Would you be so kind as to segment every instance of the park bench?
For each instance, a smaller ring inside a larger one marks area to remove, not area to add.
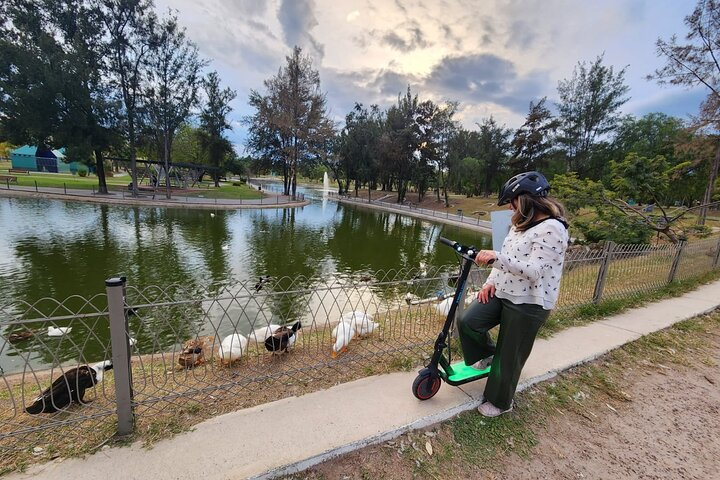
[[[0,175],[0,182],[5,183],[17,183],[17,178],[16,176],[4,175]]]
[[[10,168],[8,171],[10,173],[16,173],[29,174],[29,170],[27,169]]]

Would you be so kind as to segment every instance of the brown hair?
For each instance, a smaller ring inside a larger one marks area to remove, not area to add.
[[[566,213],[563,205],[555,199],[550,197],[544,197],[521,194],[515,198],[516,208],[511,220],[513,226],[519,231],[526,231],[536,219],[537,215],[547,215],[553,217],[557,217],[564,218]]]

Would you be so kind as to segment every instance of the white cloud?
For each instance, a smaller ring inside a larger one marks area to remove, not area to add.
[[[460,101],[460,115],[468,128],[473,128],[475,122],[490,116],[514,129],[522,123],[530,101],[547,96],[550,102],[557,97],[557,82],[570,77],[578,61],[590,61],[605,52],[605,63],[619,69],[628,65],[626,80],[633,100],[626,105],[626,113],[644,113],[647,108],[667,106],[675,112],[682,110],[676,95],[643,78],[663,63],[655,55],[654,43],[657,37],[667,38],[674,33],[684,35],[683,17],[692,11],[692,3],[669,0],[600,0],[593,2],[546,0],[541,2],[486,0],[401,1],[371,0],[277,0],[239,2],[175,0],[158,0],[158,12],[169,6],[180,10],[180,20],[205,57],[211,57],[224,82],[239,92],[234,116],[247,115],[247,95],[251,89],[263,89],[262,81],[275,75],[296,43],[313,56],[333,115],[342,119],[355,102],[388,106],[410,85],[423,98]],[[241,130],[235,135],[240,139],[245,135]],[[693,113],[696,104],[687,109]]]

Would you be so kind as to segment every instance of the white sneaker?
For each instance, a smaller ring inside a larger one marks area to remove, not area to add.
[[[480,360],[471,365],[471,368],[478,370],[484,370],[488,368],[492,364],[494,356],[490,356]]]
[[[510,407],[506,410],[502,410],[492,404],[488,401],[482,403],[478,408],[479,413],[486,417],[496,417],[502,414],[512,411],[513,407],[512,403]]]

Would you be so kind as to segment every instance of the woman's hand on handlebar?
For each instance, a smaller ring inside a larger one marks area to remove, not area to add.
[[[491,250],[480,250],[475,257],[475,263],[478,265],[487,265],[497,260],[497,255],[495,251]]]
[[[490,283],[485,283],[482,287],[480,291],[478,292],[477,297],[478,302],[483,303],[488,303],[490,298],[495,297],[495,288],[494,284]]]

